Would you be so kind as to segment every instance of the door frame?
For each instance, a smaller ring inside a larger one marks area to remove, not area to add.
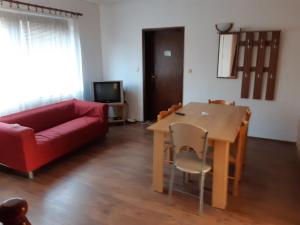
[[[145,121],[146,115],[147,104],[146,93],[146,54],[145,50],[146,42],[146,33],[149,32],[157,31],[181,29],[183,33],[183,62],[182,60],[183,65],[182,84],[181,102],[183,102],[184,84],[184,74],[185,68],[184,70],[185,56],[185,27],[183,26],[178,26],[176,27],[168,27],[154,28],[150,28],[142,29],[142,53],[143,81],[143,121]]]

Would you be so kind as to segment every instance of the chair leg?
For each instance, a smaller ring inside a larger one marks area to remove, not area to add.
[[[200,175],[201,177],[200,176],[199,187],[200,191],[199,196],[199,214],[202,215],[203,213],[204,203],[203,199],[204,193],[204,187],[205,177],[205,173],[204,173]]]
[[[169,150],[169,159],[170,165],[173,161],[173,150],[171,147]]]
[[[34,173],[31,171],[32,172],[28,172],[28,178],[32,180],[33,178],[34,180]]]
[[[240,189],[240,184],[242,169],[242,163],[240,159],[237,159],[236,166],[235,164],[235,169],[233,188],[233,196],[235,196],[235,197],[239,195]]]
[[[175,165],[174,163],[171,167],[171,175],[169,185],[169,189],[168,194],[169,198],[171,198],[173,190],[174,181],[175,169]]]

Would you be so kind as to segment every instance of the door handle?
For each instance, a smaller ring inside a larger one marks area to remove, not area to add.
[[[152,79],[156,79],[158,77],[156,75],[152,75]]]

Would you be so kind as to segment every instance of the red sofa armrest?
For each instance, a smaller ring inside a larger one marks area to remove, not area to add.
[[[85,101],[75,100],[75,111],[76,115],[80,117],[85,116],[95,117],[99,118],[102,123],[107,124],[108,124],[108,107],[107,105],[103,103],[89,102]]]
[[[17,170],[24,172],[31,172],[29,167],[31,159],[32,154],[34,154],[34,150],[36,146],[36,142],[33,129],[25,127],[19,125],[15,125],[3,123],[0,122],[0,163]]]

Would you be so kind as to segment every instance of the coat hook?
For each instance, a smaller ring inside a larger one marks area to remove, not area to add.
[[[264,43],[263,39],[261,39],[261,43],[260,47],[263,48]]]
[[[250,48],[250,39],[247,40],[248,46],[246,47]]]
[[[277,46],[277,39],[275,39],[274,42],[274,48],[278,47]]]

